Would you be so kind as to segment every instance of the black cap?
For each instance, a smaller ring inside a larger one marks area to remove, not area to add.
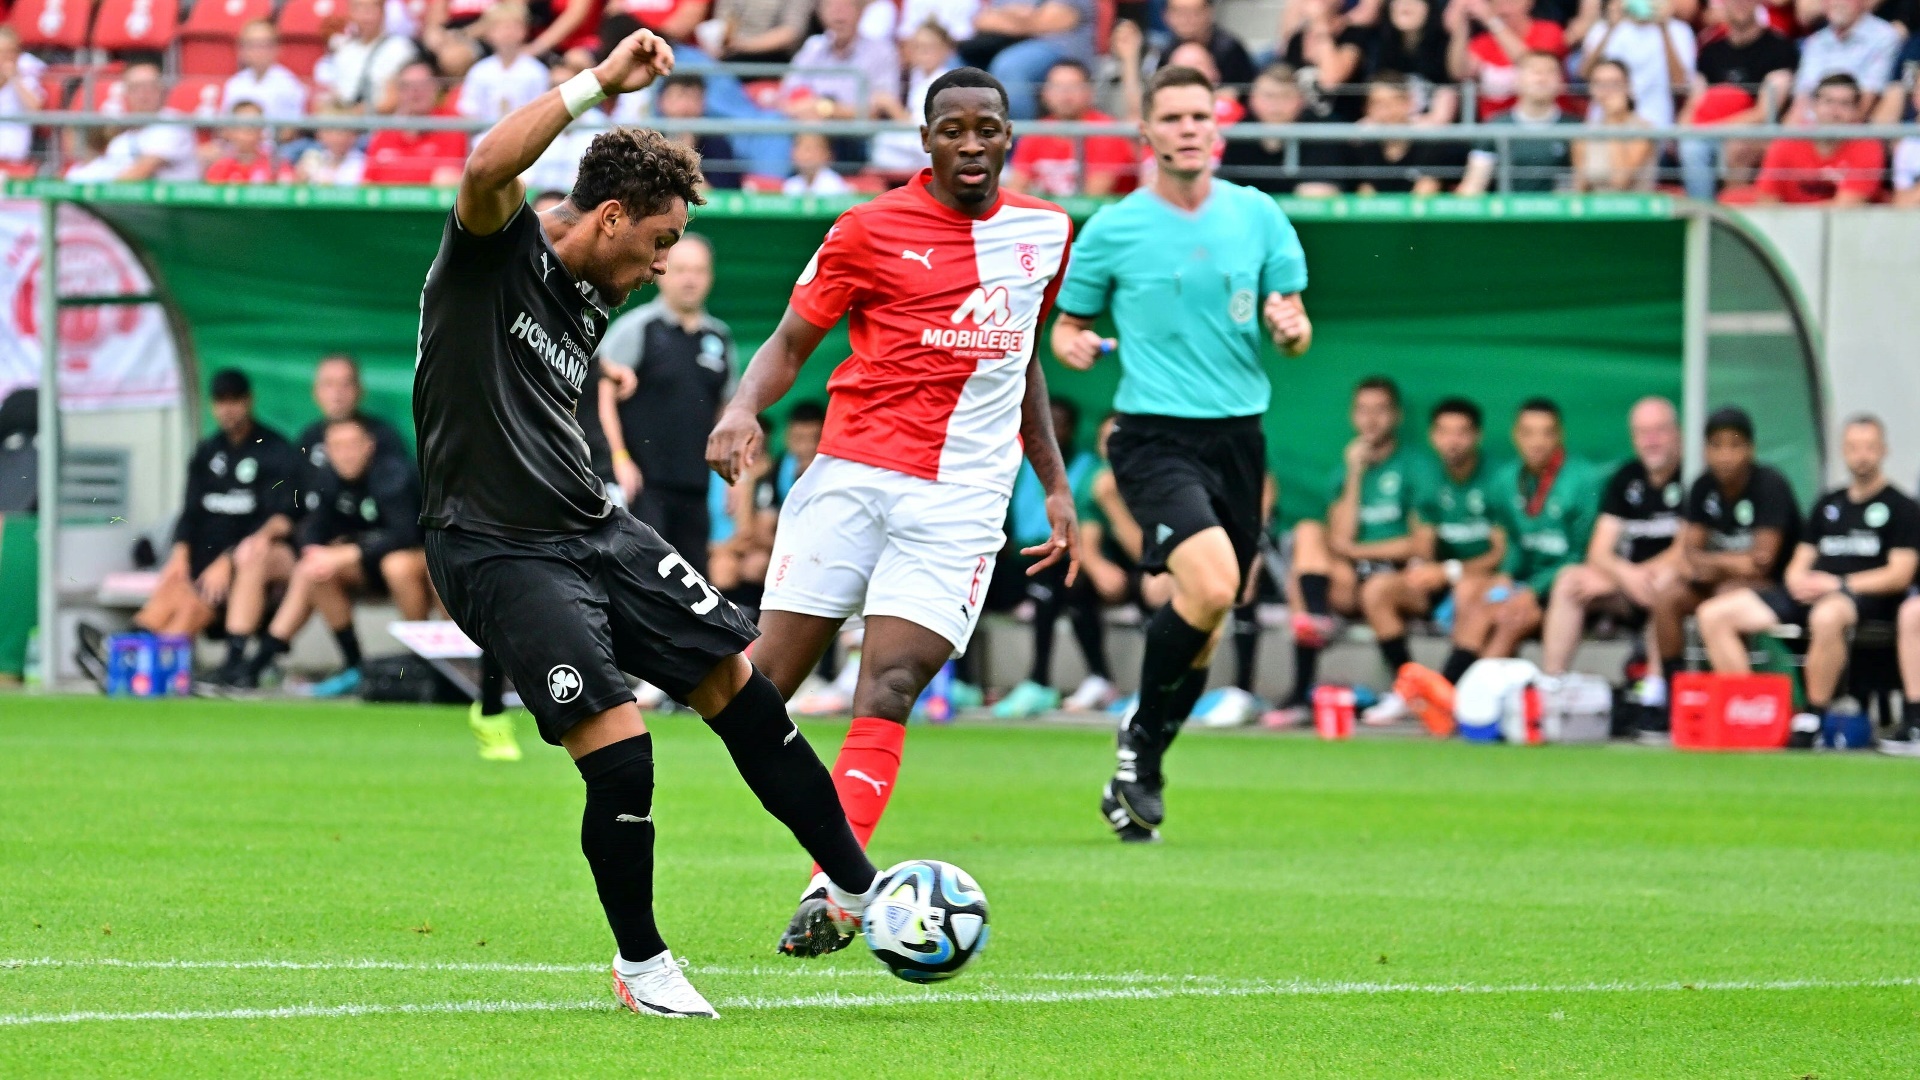
[[[215,401],[227,401],[250,397],[252,392],[250,381],[244,372],[236,368],[226,368],[215,373],[210,380],[209,389],[210,398]]]
[[[1755,438],[1753,421],[1750,415],[1743,409],[1737,406],[1725,406],[1716,410],[1706,419],[1705,436],[1710,439],[1715,433],[1724,430],[1730,430],[1740,433],[1748,442],[1753,442]]]

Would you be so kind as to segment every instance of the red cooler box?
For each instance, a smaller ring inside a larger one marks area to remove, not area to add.
[[[1768,750],[1784,748],[1789,735],[1792,713],[1792,685],[1788,676],[1781,674],[1759,674],[1728,676],[1709,673],[1685,673],[1674,676],[1671,685],[1672,715],[1671,734],[1674,747],[1695,750]]]

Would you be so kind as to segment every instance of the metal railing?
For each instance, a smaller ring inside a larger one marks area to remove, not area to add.
[[[1590,141],[1651,141],[1659,145],[1676,142],[1770,141],[1784,138],[1833,141],[1920,138],[1920,123],[1792,126],[1771,124],[1640,127],[1561,124],[1533,127],[1509,124],[1463,123],[1442,126],[1414,125],[1395,126],[1326,122],[1278,125],[1244,122],[1220,129],[1226,141],[1273,140],[1287,144],[1281,170],[1288,179],[1317,179],[1302,171],[1299,149],[1302,143],[1415,142],[1489,148],[1499,159],[1492,191],[1511,192],[1516,178],[1512,148],[1523,143]],[[455,131],[478,135],[493,126],[489,121],[447,116],[349,116],[307,117],[295,123],[261,117],[37,111],[0,116],[0,124],[23,124],[46,129],[125,129],[157,124],[209,129],[244,127],[279,129],[430,132]],[[918,126],[909,122],[862,120],[797,121],[786,119],[652,118],[644,123],[667,134],[724,135],[788,135],[814,133],[843,138],[865,138],[884,133],[918,132]],[[1016,134],[1041,134],[1080,138],[1091,136],[1138,137],[1138,127],[1125,122],[1037,121],[1017,123]],[[590,131],[615,126],[610,119],[586,118],[575,125]]]

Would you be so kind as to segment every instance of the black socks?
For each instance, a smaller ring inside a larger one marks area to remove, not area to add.
[[[1441,674],[1451,683],[1457,684],[1466,671],[1479,659],[1478,653],[1455,645],[1446,661]]]
[[[622,958],[631,962],[649,959],[668,948],[660,937],[653,915],[653,846],[655,833],[651,804],[654,781],[651,734],[641,734],[590,752],[575,762],[586,784],[586,800],[581,829],[581,845],[595,880],[597,890]]]
[[[1151,736],[1165,730],[1173,713],[1176,694],[1192,670],[1193,662],[1207,645],[1211,635],[1186,623],[1175,611],[1170,603],[1155,613],[1146,625],[1139,699],[1132,725]]]
[[[1140,693],[1137,707],[1129,725],[1134,734],[1133,742],[1142,776],[1158,774],[1161,756],[1205,687],[1206,672],[1193,669],[1193,664],[1212,636],[1186,623],[1169,603],[1158,611],[1146,624]]]
[[[1397,676],[1399,669],[1412,660],[1406,637],[1378,640],[1379,651],[1391,677]]]
[[[1321,648],[1296,641],[1294,647],[1295,680],[1294,687],[1287,700],[1287,704],[1298,705],[1306,704],[1313,685],[1317,678],[1317,666]]]
[[[755,670],[746,684],[720,712],[706,721],[726,746],[740,774],[770,814],[783,823],[831,880],[844,891],[863,892],[871,886],[875,871],[850,828],[830,774],[788,716],[784,700],[769,679]]]
[[[362,659],[361,649],[354,626],[350,623],[345,628],[332,631],[343,660],[343,666],[347,668],[356,668],[361,667]]]
[[[1240,689],[1249,693],[1253,692],[1255,679],[1257,655],[1261,631],[1257,611],[1257,604],[1249,603],[1235,608],[1232,615],[1232,631],[1235,665],[1235,685]]]
[[[1308,613],[1317,616],[1326,616],[1331,614],[1330,599],[1330,578],[1325,574],[1301,574],[1299,580],[1299,588]]]

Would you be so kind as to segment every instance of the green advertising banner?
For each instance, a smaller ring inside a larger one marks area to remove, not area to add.
[[[1489,451],[1506,456],[1506,427],[1522,399],[1546,394],[1565,408],[1572,451],[1608,463],[1628,453],[1624,413],[1645,393],[1680,397],[1685,226],[1664,197],[1517,198],[1449,201],[1388,198],[1284,202],[1296,219],[1311,269],[1306,304],[1316,323],[1316,347],[1301,360],[1268,357],[1277,392],[1267,425],[1285,515],[1314,505],[1348,435],[1345,411],[1349,387],[1367,374],[1398,379],[1408,399],[1408,438],[1420,439],[1427,407],[1446,394],[1466,394],[1487,409]],[[447,191],[368,189],[325,197],[297,188],[247,189],[242,195],[204,185],[58,185],[10,184],[11,194],[77,198],[119,230],[142,252],[180,320],[201,381],[218,368],[238,365],[253,376],[266,422],[291,433],[313,417],[309,388],[313,363],[323,353],[346,350],[363,362],[373,410],[411,430],[409,407],[420,286],[446,219]],[[793,282],[844,202],[730,196],[697,213],[694,225],[715,247],[717,275],[710,309],[732,326],[744,360],[777,323]],[[1110,401],[1118,370],[1113,361],[1082,375],[1046,361],[1049,385],[1084,409],[1083,443]],[[848,352],[844,330],[828,336],[790,400],[823,396],[827,375]],[[1096,207],[1070,206],[1083,217]]]

